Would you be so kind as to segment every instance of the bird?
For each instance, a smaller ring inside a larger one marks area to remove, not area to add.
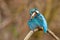
[[[30,11],[29,15],[30,13],[30,18],[27,23],[30,29],[33,30],[37,28],[41,28],[39,27],[43,28],[43,32],[46,33],[47,33],[48,26],[47,23],[46,19],[42,13],[40,12],[39,11],[37,8],[34,8],[30,9],[29,13]],[[35,16],[33,17],[32,17],[34,14],[35,12]]]

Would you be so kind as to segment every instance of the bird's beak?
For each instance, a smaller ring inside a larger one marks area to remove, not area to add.
[[[34,12],[31,16],[32,19],[36,14],[36,12]]]

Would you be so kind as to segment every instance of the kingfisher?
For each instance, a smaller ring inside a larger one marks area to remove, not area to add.
[[[43,32],[46,33],[47,33],[48,25],[47,27],[47,22],[45,18],[42,14],[42,12],[41,14],[37,8],[33,8],[31,9],[30,9],[29,13],[30,11],[29,15],[30,13],[30,18],[27,23],[30,29],[33,30],[37,28],[40,29],[38,28],[43,28]]]

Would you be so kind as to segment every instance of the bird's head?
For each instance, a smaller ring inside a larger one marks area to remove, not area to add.
[[[30,9],[30,12],[29,10],[31,18],[35,18],[33,17],[40,13],[38,9],[36,8],[32,8],[34,9]]]
[[[30,9],[30,14],[31,16],[34,12],[39,13],[38,9],[36,8],[32,8],[34,9]]]

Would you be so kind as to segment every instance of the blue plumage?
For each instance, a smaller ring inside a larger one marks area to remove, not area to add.
[[[36,17],[35,15],[33,19],[32,17],[29,21],[28,19],[28,26],[29,26],[31,30],[33,30],[38,27],[43,27],[44,32],[46,33],[47,31],[47,23],[44,17],[41,13],[37,13]],[[35,10],[36,9],[32,10],[34,9],[30,10],[31,16],[33,13],[33,12],[37,11],[37,9]],[[32,12],[31,13],[31,11],[32,11]]]

